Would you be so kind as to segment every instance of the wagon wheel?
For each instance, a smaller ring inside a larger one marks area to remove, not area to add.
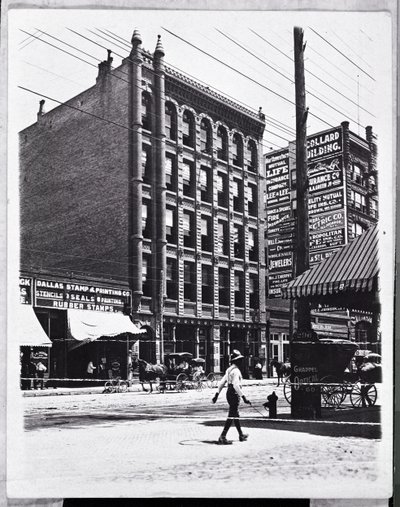
[[[187,385],[188,377],[186,374],[182,373],[180,373],[176,378],[176,390],[180,392],[184,391],[187,389]]]
[[[375,384],[365,384],[358,382],[353,385],[350,395],[350,399],[353,406],[357,408],[362,407],[372,406],[375,404],[377,397],[377,390]]]
[[[292,395],[291,390],[292,384],[291,386],[290,376],[289,376],[285,378],[283,385],[283,390],[284,396],[286,400],[290,405],[291,403],[291,397]]]
[[[115,387],[114,382],[113,380],[107,380],[104,387],[104,392],[107,393],[113,393],[115,391]]]
[[[128,382],[124,380],[122,380],[121,382],[120,380],[119,388],[119,392],[126,392],[128,389]]]
[[[215,376],[213,373],[209,373],[207,376],[207,384],[209,388],[212,388],[217,387],[217,381]]]
[[[320,383],[325,384],[321,386],[321,394],[325,405],[334,407],[339,408],[341,404],[345,399],[347,394],[347,390],[346,386],[339,382],[337,378],[331,375],[329,375],[320,379]]]

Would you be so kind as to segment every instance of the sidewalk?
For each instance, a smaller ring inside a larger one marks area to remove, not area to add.
[[[55,396],[60,395],[98,394],[102,394],[104,390],[104,386],[99,386],[97,385],[92,387],[51,387],[41,390],[41,389],[21,391],[23,397]],[[266,386],[271,384],[276,385],[277,379],[275,378],[266,378],[268,379],[258,380],[253,379],[243,380],[243,386]],[[141,385],[138,380],[134,380],[130,387],[128,388],[128,392],[142,392],[143,390]],[[146,381],[145,388],[147,389],[150,387]],[[153,384],[153,390],[155,390],[155,381]]]

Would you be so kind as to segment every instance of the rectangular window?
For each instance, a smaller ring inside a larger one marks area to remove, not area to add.
[[[201,221],[201,236],[202,250],[209,251],[213,250],[212,249],[212,222],[211,217],[206,216],[202,216]]]
[[[229,306],[230,302],[230,295],[229,293],[230,291],[229,270],[225,268],[219,268],[219,305]]]
[[[244,307],[245,296],[244,283],[244,276],[242,272],[235,271],[234,277],[235,287],[235,306],[240,307]]]
[[[194,197],[195,188],[193,174],[193,163],[184,159],[182,166],[183,188],[183,195],[190,197]]]
[[[223,174],[224,173],[219,173],[217,176],[217,180],[218,200],[218,204],[219,206],[227,208],[228,206],[229,198],[227,188],[227,175]]]
[[[257,187],[253,185],[249,185],[247,189],[248,207],[248,211],[249,215],[253,216],[257,216],[258,205],[257,192]]]
[[[194,263],[190,262],[184,262],[184,300],[195,301],[196,299],[196,295],[195,274],[195,270]]]
[[[151,256],[147,254],[143,254],[142,261],[142,285],[143,295],[147,297],[151,297]]]
[[[167,297],[176,300],[178,299],[178,284],[177,263],[175,259],[167,258],[166,271],[167,296]]]
[[[243,211],[243,199],[242,186],[242,182],[239,180],[233,180],[233,185],[232,189],[233,197],[233,205],[234,211],[241,212]]]
[[[151,237],[151,226],[150,207],[150,203],[148,202],[144,202],[142,208],[142,233],[144,237],[145,238],[150,239]]]
[[[202,302],[210,304],[213,302],[213,271],[212,266],[203,264],[202,267]]]
[[[183,211],[183,226],[184,242],[184,246],[187,247],[194,248],[195,244],[195,235],[194,218],[194,214],[189,211]]]
[[[166,239],[168,243],[176,244],[177,242],[177,230],[175,220],[175,212],[172,208],[167,208],[166,211]]]
[[[258,239],[258,235],[256,230],[250,229],[249,230],[248,234],[249,254],[249,260],[253,261],[257,261],[258,259],[258,243],[257,245]]]
[[[234,256],[239,258],[243,258],[244,256],[244,248],[243,231],[243,227],[235,224],[233,227],[233,232],[234,252]]]
[[[223,255],[229,255],[229,240],[227,230],[228,230],[228,226],[227,222],[219,221],[218,224],[218,240],[219,238],[218,252]]]
[[[254,309],[258,307],[258,277],[255,275],[251,274],[249,278],[249,298],[250,308]]]
[[[170,154],[166,154],[166,168],[165,172],[166,176],[166,184],[167,190],[171,191],[176,192],[177,188],[176,167],[176,158],[174,155]]]

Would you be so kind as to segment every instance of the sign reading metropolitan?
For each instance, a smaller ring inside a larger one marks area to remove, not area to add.
[[[58,309],[73,309],[108,312],[123,312],[125,307],[130,301],[130,291],[116,288],[112,288],[95,285],[90,285],[56,281],[47,279],[35,279],[35,305],[39,307],[44,307]]]

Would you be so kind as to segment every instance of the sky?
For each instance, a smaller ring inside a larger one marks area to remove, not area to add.
[[[352,131],[365,137],[365,126],[370,125],[378,132],[380,128],[383,89],[386,97],[390,68],[390,17],[384,13],[261,11],[192,11],[42,10],[21,10],[11,12],[9,33],[11,97],[16,107],[15,126],[18,131],[35,122],[41,94],[62,101],[69,99],[95,83],[98,62],[106,58],[106,48],[113,50],[113,66],[118,66],[122,56],[127,56],[132,32],[136,27],[141,32],[144,49],[154,52],[158,33],[162,36],[167,63],[219,90],[255,111],[261,106],[267,117],[264,145],[266,151],[287,145],[287,140],[294,140],[295,118],[294,99],[293,26],[304,28],[307,102],[309,109],[308,130],[310,134],[338,125],[348,119]],[[177,35],[237,70],[236,72],[181,40]],[[55,48],[51,44],[87,61],[91,65]],[[46,111],[58,104],[46,99]],[[15,87],[22,86],[35,91],[38,95]],[[121,37],[123,41],[116,42],[112,37]]]

